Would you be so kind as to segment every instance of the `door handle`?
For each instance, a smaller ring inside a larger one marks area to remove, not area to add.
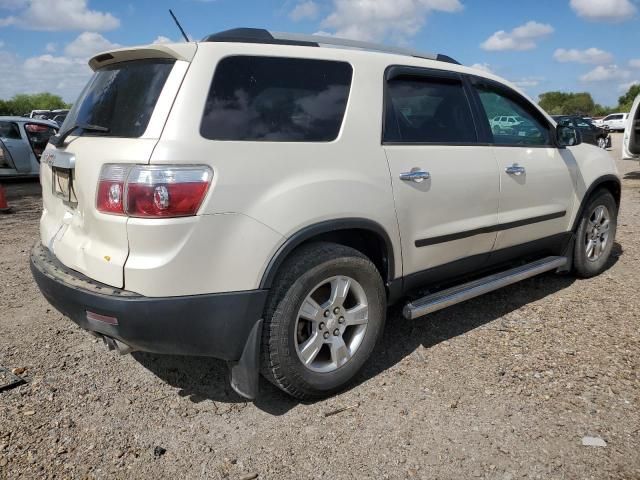
[[[404,181],[410,181],[418,183],[422,182],[422,181],[430,179],[430,173],[428,172],[416,169],[411,170],[413,171],[408,172],[400,173],[399,178]]]
[[[526,172],[525,168],[516,164],[511,165],[505,168],[505,171],[507,174],[514,175],[518,176],[526,173]]]

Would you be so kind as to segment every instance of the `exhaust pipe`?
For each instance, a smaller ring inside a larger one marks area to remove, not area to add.
[[[117,350],[119,354],[124,355],[129,354],[137,350],[135,348],[119,340],[103,335],[100,336],[110,351],[111,350]]]

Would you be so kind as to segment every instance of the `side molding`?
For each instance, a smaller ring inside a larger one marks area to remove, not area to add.
[[[395,268],[393,245],[389,236],[385,229],[378,223],[368,219],[360,218],[342,218],[340,219],[328,220],[305,227],[289,237],[276,253],[270,261],[263,275],[260,285],[261,290],[270,288],[278,270],[284,261],[293,250],[304,242],[313,238],[319,235],[342,230],[349,230],[353,229],[370,231],[383,239],[386,249],[387,256],[386,261],[388,274],[385,283],[391,282],[393,280]]]

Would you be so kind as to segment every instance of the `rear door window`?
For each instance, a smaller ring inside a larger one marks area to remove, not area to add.
[[[470,106],[460,78],[448,78],[413,76],[401,76],[387,81],[387,91],[384,134],[384,142],[417,144],[470,143],[478,142]]]
[[[140,137],[146,129],[160,94],[176,60],[160,59],[145,59],[118,63],[101,68],[96,71],[69,113],[60,131],[64,131],[76,124],[90,124],[108,128],[110,132],[84,132],[85,136],[94,135],[131,138]]]
[[[2,121],[4,122],[0,122],[0,138],[13,139],[17,139],[17,140],[21,139],[21,135],[18,127],[16,123],[12,122],[8,122]]]
[[[328,142],[336,139],[341,127],[351,86],[352,66],[346,62],[276,57],[232,56],[221,60],[216,69],[207,100],[200,130],[202,137],[217,140],[291,142]]]

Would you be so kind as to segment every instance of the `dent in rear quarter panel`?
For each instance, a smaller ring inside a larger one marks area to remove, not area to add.
[[[567,150],[574,156],[577,166],[575,189],[575,201],[569,226],[573,225],[578,214],[585,195],[593,184],[601,178],[610,175],[620,179],[616,164],[614,160],[609,153],[602,149],[590,144],[583,143],[574,147],[568,147]]]
[[[208,164],[214,171],[213,185],[200,211],[206,215],[235,213],[248,217],[281,235],[277,239],[271,235],[255,236],[249,248],[265,258],[253,260],[264,269],[285,239],[307,226],[326,220],[354,217],[372,220],[384,228],[392,242],[396,260],[395,277],[402,275],[401,251],[388,165],[381,145],[383,72],[389,62],[384,56],[337,49],[319,49],[290,46],[227,44],[200,44],[178,95],[165,129],[151,159],[151,164],[174,163]],[[232,54],[270,55],[288,57],[318,58],[349,62],[353,69],[353,79],[343,125],[337,140],[330,142],[248,142],[207,140],[200,135],[200,125],[207,96],[218,59]],[[225,255],[238,256],[247,254],[240,246],[225,242],[229,249]],[[258,285],[261,276],[243,279],[241,285]],[[222,280],[209,278],[210,284],[223,285]],[[227,275],[231,273],[215,271],[209,274],[214,276]],[[267,253],[261,251],[262,245],[270,242]]]
[[[130,219],[127,227],[130,251],[125,267],[125,289],[145,296],[154,297],[190,295],[251,290],[258,288],[262,270],[273,245],[279,244],[283,239],[281,235],[257,221],[241,214],[216,214],[172,219]]]

